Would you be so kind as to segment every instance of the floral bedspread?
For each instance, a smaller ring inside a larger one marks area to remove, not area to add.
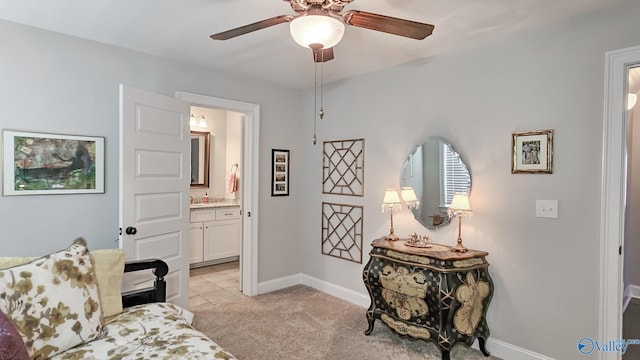
[[[178,306],[168,303],[152,303],[125,308],[122,313],[109,319],[105,325],[106,334],[97,339],[77,346],[50,358],[54,360],[105,359],[116,360],[141,359],[236,359],[203,334],[193,328],[187,318],[190,314]]]

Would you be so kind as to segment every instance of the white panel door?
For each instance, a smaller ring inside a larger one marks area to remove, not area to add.
[[[119,223],[121,228],[120,247],[126,250],[126,260],[153,258],[163,259],[169,265],[169,273],[166,277],[167,285],[167,300],[188,309],[189,253],[189,197],[190,151],[189,104],[176,99],[126,86],[120,84],[120,216]],[[153,278],[150,272],[139,274],[126,274],[123,284],[124,289],[148,287]]]

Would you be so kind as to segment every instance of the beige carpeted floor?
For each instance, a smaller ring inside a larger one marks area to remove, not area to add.
[[[194,311],[196,316],[195,326],[228,351],[241,360],[285,360],[311,359],[374,360],[378,359],[409,360],[430,360],[441,359],[439,350],[433,343],[402,338],[387,328],[385,324],[378,320],[371,335],[365,337],[364,332],[367,327],[364,308],[358,306],[308,287],[301,285],[251,298],[240,299],[200,311]],[[500,360],[495,357],[484,357],[481,352],[471,349],[464,345],[456,345],[451,352],[451,360]]]

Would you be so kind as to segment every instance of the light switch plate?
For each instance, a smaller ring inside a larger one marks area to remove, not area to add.
[[[536,217],[543,218],[549,218],[558,219],[558,200],[536,200]]]

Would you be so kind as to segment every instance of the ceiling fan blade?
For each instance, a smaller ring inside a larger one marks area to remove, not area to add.
[[[356,10],[351,10],[344,13],[344,19],[347,24],[358,27],[379,31],[410,38],[421,40],[432,34],[434,27],[433,25],[414,21],[397,18]]]
[[[318,63],[321,62],[326,62],[334,59],[334,55],[333,48],[329,48],[325,49],[312,49],[313,53],[314,62]]]
[[[226,40],[255,31],[283,23],[291,21],[294,17],[293,15],[283,15],[267,19],[250,24],[226,31],[211,35],[210,37],[215,40]]]

